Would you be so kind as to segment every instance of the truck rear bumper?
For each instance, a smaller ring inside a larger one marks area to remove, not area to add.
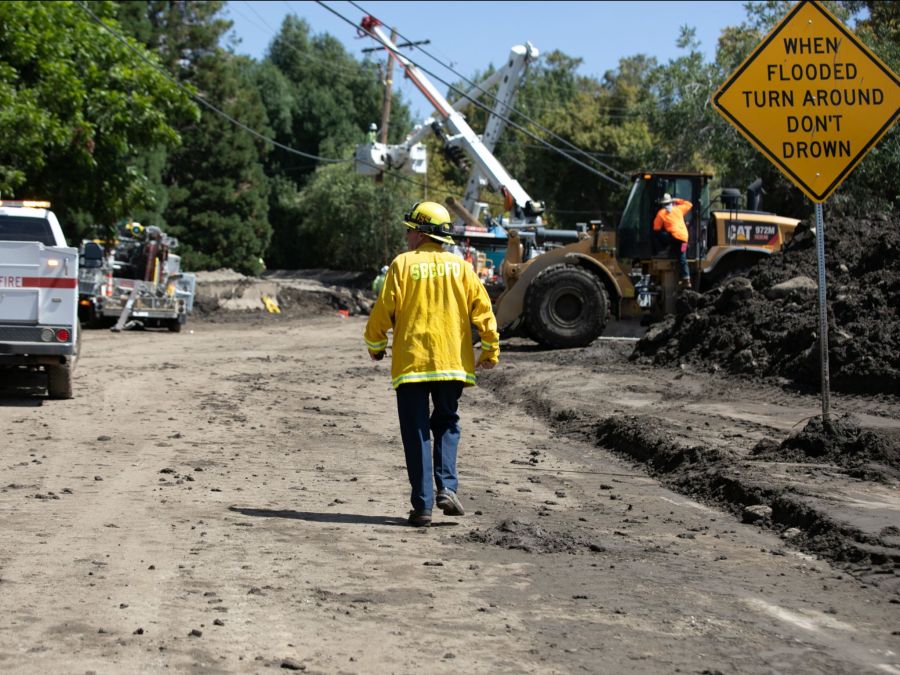
[[[18,325],[0,324],[0,355],[36,355],[56,357],[71,357],[75,352],[75,345],[73,341],[75,337],[75,331],[72,326]],[[42,340],[42,335],[47,329],[56,330],[65,328],[72,339],[68,342],[48,341]]]

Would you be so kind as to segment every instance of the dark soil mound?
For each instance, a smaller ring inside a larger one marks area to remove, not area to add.
[[[832,420],[830,428],[826,428],[821,417],[812,418],[801,432],[790,436],[780,443],[766,439],[758,443],[750,452],[754,459],[808,463],[827,463],[846,468],[851,475],[869,479],[882,479],[891,474],[896,477],[900,474],[900,445],[874,432],[862,430],[852,417],[847,416]]]
[[[721,287],[702,294],[687,291],[680,297],[676,314],[653,326],[637,345],[631,359],[669,365],[687,362],[757,377],[782,377],[804,386],[819,387],[820,377],[818,337],[817,271],[815,233],[802,223],[785,249],[758,264],[746,278],[736,278]],[[900,394],[900,219],[883,219],[826,221],[826,273],[829,309],[829,351],[830,385],[836,392]]]
[[[494,545],[513,550],[520,550],[531,553],[574,553],[580,550],[587,549],[593,552],[601,552],[606,549],[601,546],[578,537],[563,533],[549,531],[535,525],[512,520],[504,520],[494,527],[484,530],[477,529],[466,535],[469,541]]]

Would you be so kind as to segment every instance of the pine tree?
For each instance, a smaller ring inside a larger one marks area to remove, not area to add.
[[[186,267],[197,269],[230,267],[248,274],[257,274],[263,270],[262,258],[269,244],[271,233],[268,217],[268,183],[261,160],[268,148],[265,143],[209,109],[204,109],[198,124],[182,129],[183,145],[172,153],[163,177],[168,189],[170,203],[165,213],[170,233],[178,237]],[[202,59],[196,64],[193,84],[228,114],[254,130],[267,131],[264,111],[258,91],[252,86],[254,65],[249,59],[219,52]]]

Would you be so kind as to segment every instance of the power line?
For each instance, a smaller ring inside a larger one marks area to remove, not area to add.
[[[335,159],[304,152],[278,142],[258,132],[230,115],[186,87],[170,74],[163,67],[149,59],[139,50],[129,43],[125,37],[107,25],[84,3],[76,3],[97,22],[97,23],[142,60],[149,65],[193,99],[207,108],[258,139],[291,153],[310,159],[328,163],[339,163],[348,162],[352,160]]]
[[[139,50],[129,43],[125,37],[107,25],[88,7],[81,3],[75,3],[80,7],[96,22],[143,61],[152,67],[167,79],[195,100],[213,112],[219,115],[240,129],[263,141],[288,152],[314,161],[334,164],[351,162],[355,160],[331,158],[304,152],[278,142],[260,133],[226,113],[208,101],[191,91],[171,75],[161,66],[149,59]],[[384,171],[385,175],[437,192],[462,197],[443,189],[432,187],[396,172]],[[371,168],[380,168],[375,165],[365,161],[359,162]]]
[[[549,143],[505,116],[493,112],[484,104],[461,91],[453,85],[408,57],[404,57],[407,61],[420,70],[469,100],[475,105],[498,117],[510,126],[534,140],[542,144],[594,174],[609,182],[621,187],[628,186],[623,181],[617,180],[572,156],[562,149]],[[321,0],[314,0],[322,7],[358,30],[374,38],[378,39],[372,32],[357,26],[352,20],[327,5]],[[616,173],[625,176],[622,172],[612,169]]]
[[[549,149],[542,145],[501,139],[497,141],[497,145],[503,145],[517,147],[532,148],[546,151]],[[589,155],[597,157],[606,157],[625,160],[630,158],[612,153],[588,152],[586,151]]]
[[[481,93],[491,97],[496,102],[500,102],[509,112],[516,113],[542,131],[549,134],[557,140],[562,142],[574,150],[588,157],[611,172],[618,174],[623,178],[627,178],[626,174],[590,156],[583,150],[540,124],[513,106],[500,101],[494,95],[487,92],[479,85],[471,81],[456,70],[443,62],[422,47],[418,47],[424,54],[460,78],[466,83],[478,89]],[[353,0],[347,0],[350,4],[368,16],[374,16]],[[410,40],[398,32],[398,36],[406,41]],[[474,104],[475,99],[470,99]],[[445,83],[454,88],[451,84]]]
[[[300,56],[310,61],[323,64],[335,71],[350,77],[358,76],[360,64],[358,64],[354,67],[337,64],[329,60],[301,50],[289,41],[284,41],[283,44]],[[254,14],[273,37],[278,37],[278,31],[270,25],[249,0],[243,0],[243,4]],[[237,5],[234,2],[230,4],[229,9],[236,12],[257,29],[263,30],[262,27],[238,9]]]
[[[88,7],[81,3],[75,3],[80,7],[97,23],[144,62],[149,65],[193,99],[242,130],[263,141],[288,152],[314,161],[334,164],[351,162],[356,160],[331,158],[304,152],[278,142],[258,132],[193,92],[176,79],[161,66],[155,63],[134,46],[122,35],[107,25]],[[386,170],[382,171],[386,176],[412,184],[424,189],[462,199],[464,195],[436,186],[431,186],[397,172]],[[360,161],[360,163],[371,168],[380,168],[370,162]]]

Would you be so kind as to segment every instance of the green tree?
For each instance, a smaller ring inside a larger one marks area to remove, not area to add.
[[[117,0],[114,4],[117,17],[124,32],[132,36],[156,55],[165,71],[185,83],[190,83],[195,73],[195,63],[201,57],[218,53],[220,39],[231,26],[231,22],[218,16],[226,3],[221,0],[210,0],[203,2],[192,0]],[[169,149],[159,147],[134,157],[134,169],[146,177],[147,189],[151,197],[149,202],[132,210],[130,217],[141,222],[158,225],[166,230],[165,213],[169,205],[167,186],[163,184],[163,174],[169,163]],[[178,128],[191,128],[192,119],[171,120]]]
[[[269,145],[204,105],[200,120],[182,119],[176,122],[183,139],[183,147],[162,157],[148,153],[139,159],[139,166],[147,172],[158,193],[153,208],[135,212],[134,216],[166,227],[167,231],[178,236],[185,265],[190,268],[229,266],[251,274],[263,269],[260,262],[271,237],[267,206],[268,182],[262,165]],[[259,134],[270,134],[256,75],[258,65],[245,57],[237,57],[219,47],[219,42],[232,23],[219,15],[225,4],[222,0],[150,0],[117,3],[118,12],[129,31],[157,54],[167,71],[185,85],[200,93],[211,104]]]
[[[115,3],[118,18],[122,26],[135,38],[156,54],[166,71],[183,81],[190,81],[197,64],[200,60],[218,53],[220,38],[232,27],[232,22],[219,16],[226,3],[222,0],[119,0]]]
[[[829,205],[840,212],[853,216],[863,216],[876,212],[896,212],[900,205],[900,182],[897,178],[900,173],[900,131],[896,123],[850,175],[829,200]],[[895,73],[900,72],[900,3],[875,0],[866,0],[840,3],[846,13],[856,19],[855,34]]]
[[[299,267],[350,270],[376,269],[387,262],[404,249],[404,227],[401,220],[413,202],[416,186],[395,176],[387,177],[382,184],[375,183],[371,178],[355,173],[352,165],[348,163],[321,167],[301,192],[296,195],[296,207],[299,218],[292,236],[294,240],[303,244],[298,248],[297,261]]]
[[[335,157],[364,141],[369,124],[380,121],[383,91],[377,65],[370,61],[359,62],[347,52],[337,39],[327,34],[311,35],[307,22],[289,15],[269,48],[268,60],[276,66],[291,84],[294,101],[289,139],[292,146],[310,153]],[[397,96],[392,100],[391,141],[395,142],[404,136],[411,127],[407,106]],[[277,151],[272,156],[272,162],[285,161],[290,164],[295,160]]]
[[[172,153],[163,177],[169,192],[169,205],[165,213],[170,233],[178,237],[187,268],[204,269],[227,266],[248,274],[257,274],[264,268],[261,259],[270,243],[271,231],[268,216],[268,182],[261,160],[268,148],[264,142],[213,111],[204,108],[198,124],[182,129],[183,145]],[[257,89],[253,85],[256,65],[246,58],[220,52],[200,59],[196,65],[192,82],[230,116],[260,133],[268,134],[265,111]]]
[[[364,142],[369,123],[380,121],[383,91],[377,66],[372,62],[358,62],[333,36],[313,35],[306,21],[288,16],[269,48],[268,56],[257,72],[257,83],[263,95],[269,123],[279,143],[313,155],[349,160],[357,143]],[[266,170],[273,182],[270,198],[270,215],[274,233],[267,259],[271,265],[281,267],[299,267],[307,254],[306,239],[297,239],[297,233],[315,225],[303,223],[303,219],[317,217],[311,211],[300,209],[298,196],[315,172],[317,183],[342,176],[340,171],[317,170],[318,162],[276,147],[267,158]],[[389,140],[397,143],[411,128],[407,107],[396,94],[392,100],[392,113]]]
[[[76,3],[0,2],[0,190],[5,195],[50,199],[73,240],[86,232],[94,222],[108,226],[138,207],[152,200],[146,176],[134,166],[135,157],[160,147],[174,147],[180,139],[170,120],[197,114],[188,97],[135,53],[152,62],[154,57],[132,40],[127,46],[93,20],[89,13]],[[109,3],[93,3],[91,9],[114,30],[120,30]]]
[[[498,148],[498,157],[534,198],[547,202],[549,223],[566,227],[601,216],[608,219],[610,204],[623,201],[623,192],[617,184],[621,179],[618,171],[628,172],[646,151],[640,147],[646,140],[634,124],[637,119],[632,103],[623,104],[624,92],[617,89],[610,74],[605,82],[577,73],[582,61],[558,51],[550,51],[532,65],[518,95],[516,106],[523,114],[512,118],[537,137],[607,176],[601,177],[537,140],[519,131],[511,129],[505,131]],[[586,154],[578,152],[572,146],[584,150]]]

